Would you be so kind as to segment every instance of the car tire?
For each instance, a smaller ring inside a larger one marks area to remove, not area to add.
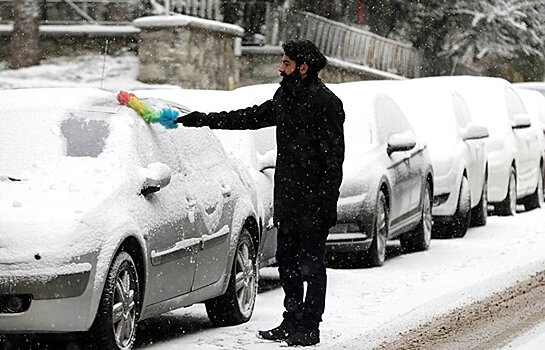
[[[136,266],[131,256],[126,251],[121,251],[115,257],[108,272],[104,288],[95,320],[89,332],[93,347],[97,349],[106,349],[127,350],[132,349],[135,341],[137,328],[136,324],[140,310],[140,284]]]
[[[535,192],[529,196],[523,199],[522,203],[525,207],[526,212],[527,211],[543,207],[544,201],[544,195],[543,190],[544,192],[543,179],[543,168],[540,163],[540,170],[537,184]]]
[[[401,247],[403,252],[408,253],[428,250],[430,246],[431,242],[433,220],[432,213],[432,193],[430,184],[426,182],[424,195],[422,203],[422,209],[421,220],[417,227],[412,231],[401,236],[400,241]]]
[[[257,295],[258,281],[257,254],[252,238],[248,230],[245,227],[241,232],[238,242],[228,286],[226,292],[222,295],[205,302],[206,310],[211,321],[218,326],[225,326],[241,324],[249,321],[252,315]]]
[[[372,242],[364,257],[364,262],[367,267],[376,267],[381,266],[385,263],[386,249],[386,245],[389,229],[388,219],[389,215],[388,206],[384,192],[379,191],[377,197],[373,230],[373,237]]]
[[[457,207],[456,211],[453,217],[453,221],[450,227],[450,236],[453,238],[463,238],[466,234],[468,230],[470,224],[471,216],[471,194],[468,180],[464,175],[461,182],[459,195]]]
[[[516,170],[512,167],[510,172],[508,185],[506,198],[502,201],[496,204],[494,210],[497,215],[504,216],[511,216],[516,214],[516,210],[517,198],[516,199],[517,192],[516,188],[517,184],[516,175]]]
[[[475,227],[485,226],[487,222],[488,212],[488,200],[487,191],[488,193],[487,186],[487,176],[485,176],[482,189],[481,197],[479,202],[471,211],[471,219],[470,226]]]

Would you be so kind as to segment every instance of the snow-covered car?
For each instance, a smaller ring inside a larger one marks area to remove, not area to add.
[[[522,100],[531,119],[532,123],[532,128],[536,134],[541,146],[542,152],[542,156],[545,157],[545,96],[537,91],[535,91],[528,89],[521,89],[517,88],[517,91]],[[545,169],[542,164],[541,172],[542,176],[542,181],[537,185],[542,187],[542,191],[539,193],[543,193],[545,188],[543,185],[545,182]],[[540,197],[537,204],[543,205],[543,198]]]
[[[103,349],[130,349],[134,344],[138,322],[176,308],[204,301],[210,320],[217,325],[239,324],[248,321],[252,314],[257,292],[257,253],[260,237],[254,184],[244,166],[228,157],[216,136],[209,129],[181,128],[169,130],[158,124],[146,124],[132,109],[118,104],[115,94],[99,89],[70,89],[0,90],[0,193],[0,333],[90,332],[88,339]]]
[[[392,82],[383,85],[404,112],[415,131],[426,142],[432,161],[434,172],[434,201],[432,210],[434,221],[434,236],[443,237],[464,237],[471,223],[475,226],[482,226],[486,224],[488,213],[487,190],[487,158],[484,139],[489,135],[487,128],[474,122],[465,101],[462,96],[449,90],[448,85],[441,77],[434,77]]]
[[[490,135],[486,140],[486,148],[488,159],[488,196],[489,204],[493,204],[494,212],[499,215],[515,215],[517,204],[523,204],[527,210],[540,206],[540,184],[542,180],[541,172],[543,161],[543,156],[538,137],[531,127],[532,122],[521,99],[512,84],[503,79],[497,78],[466,76],[443,77],[442,79],[453,89],[465,99],[474,121],[484,125],[488,128]]]
[[[513,83],[513,87],[514,86],[518,89],[522,89],[533,90],[538,92],[545,96],[545,82],[522,82],[518,83]]]
[[[425,144],[418,138],[402,111],[392,99],[378,91],[373,83],[366,82],[359,84],[346,84],[330,85],[331,90],[342,100],[346,115],[344,127],[346,150],[343,168],[343,177],[338,204],[338,224],[330,230],[327,242],[328,253],[346,254],[369,266],[379,266],[384,264],[387,240],[399,238],[404,251],[409,252],[429,249],[432,226],[433,171],[429,154]]]

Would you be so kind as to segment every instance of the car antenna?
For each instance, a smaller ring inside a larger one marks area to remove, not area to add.
[[[105,76],[105,72],[106,58],[108,50],[108,42],[109,42],[108,38],[106,38],[105,43],[105,47],[103,57],[102,73],[100,89],[103,89],[104,80]]]

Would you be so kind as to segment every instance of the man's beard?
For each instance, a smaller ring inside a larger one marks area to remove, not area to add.
[[[281,72],[280,75],[282,76],[282,80],[281,85],[289,89],[293,89],[294,88],[301,82],[302,78],[301,74],[298,68],[298,67],[290,74],[286,74],[285,72]]]

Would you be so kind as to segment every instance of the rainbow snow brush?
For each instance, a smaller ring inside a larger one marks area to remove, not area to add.
[[[146,123],[158,123],[169,129],[177,128],[178,125],[176,121],[180,113],[179,111],[171,108],[165,108],[158,110],[149,106],[139,99],[134,94],[124,91],[120,91],[117,96],[118,102],[131,108],[138,113]]]

